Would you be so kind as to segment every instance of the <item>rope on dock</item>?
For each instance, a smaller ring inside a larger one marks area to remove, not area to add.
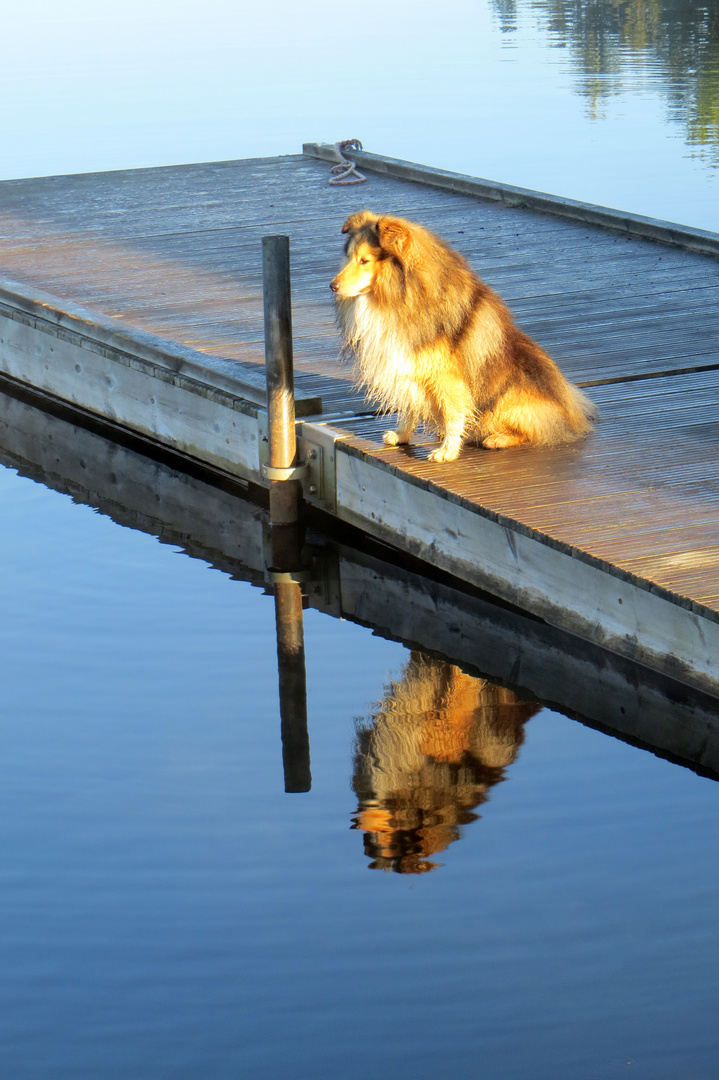
[[[329,179],[329,184],[337,186],[358,184],[366,181],[366,177],[356,169],[356,164],[345,156],[345,151],[362,150],[362,142],[358,139],[349,139],[335,143],[334,147],[339,163],[331,168],[332,175]]]

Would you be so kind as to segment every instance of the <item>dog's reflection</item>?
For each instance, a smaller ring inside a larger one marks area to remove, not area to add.
[[[524,723],[540,709],[539,704],[521,700],[515,692],[486,680],[470,676],[457,667],[413,650],[399,680],[392,682],[367,723],[358,723],[352,786],[360,801],[352,828],[364,830],[365,852],[372,860],[370,868],[403,873],[424,873],[440,865],[427,859],[460,837],[460,827],[479,817],[472,810],[488,799],[490,788],[504,778],[504,769],[514,761],[524,737]]]

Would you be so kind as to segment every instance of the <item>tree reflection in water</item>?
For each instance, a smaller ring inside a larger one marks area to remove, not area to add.
[[[520,9],[536,14],[552,45],[568,48],[574,66],[583,76],[580,89],[588,99],[592,115],[598,115],[602,103],[610,94],[630,92],[636,85],[636,74],[645,75],[659,86],[669,106],[670,116],[684,125],[688,143],[714,165],[719,165],[719,0],[545,0],[491,0],[503,31],[510,33],[515,30]]]
[[[413,650],[400,679],[390,684],[369,721],[358,721],[354,759],[353,788],[360,802],[352,827],[365,831],[365,853],[373,859],[369,867],[404,873],[424,873],[439,865],[427,859],[460,837],[460,827],[478,818],[473,810],[489,798],[489,789],[504,778],[504,769],[514,761],[523,740],[525,722],[541,708],[538,704],[521,700],[515,692],[484,679],[473,677],[451,664]]]

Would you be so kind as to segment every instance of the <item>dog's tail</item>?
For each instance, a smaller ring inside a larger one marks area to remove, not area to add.
[[[594,422],[598,419],[599,411],[597,407],[581,389],[569,382],[565,383],[566,396],[564,404],[568,428],[566,442],[586,436],[593,430]]]

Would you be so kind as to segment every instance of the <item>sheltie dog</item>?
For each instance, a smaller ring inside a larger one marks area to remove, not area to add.
[[[461,836],[461,827],[478,818],[474,810],[489,799],[491,788],[505,778],[505,770],[514,762],[523,741],[525,723],[540,710],[540,705],[488,680],[471,676],[452,664],[413,650],[400,678],[386,687],[383,699],[374,707],[371,718],[357,721],[352,785],[360,803],[352,827],[364,832],[365,853],[374,860],[369,867],[402,873],[423,873],[438,865],[427,858],[444,850]]]
[[[387,445],[407,444],[420,421],[437,432],[443,441],[428,457],[435,462],[455,461],[466,439],[494,450],[525,443],[544,446],[570,442],[590,433],[596,409],[584,394],[565,379],[551,358],[515,325],[511,313],[497,295],[477,277],[463,257],[427,228],[400,218],[378,215],[367,210],[351,215],[344,224],[346,263],[331,283],[346,351],[354,356],[357,378],[383,412],[398,412],[397,429],[385,432],[384,440]]]

